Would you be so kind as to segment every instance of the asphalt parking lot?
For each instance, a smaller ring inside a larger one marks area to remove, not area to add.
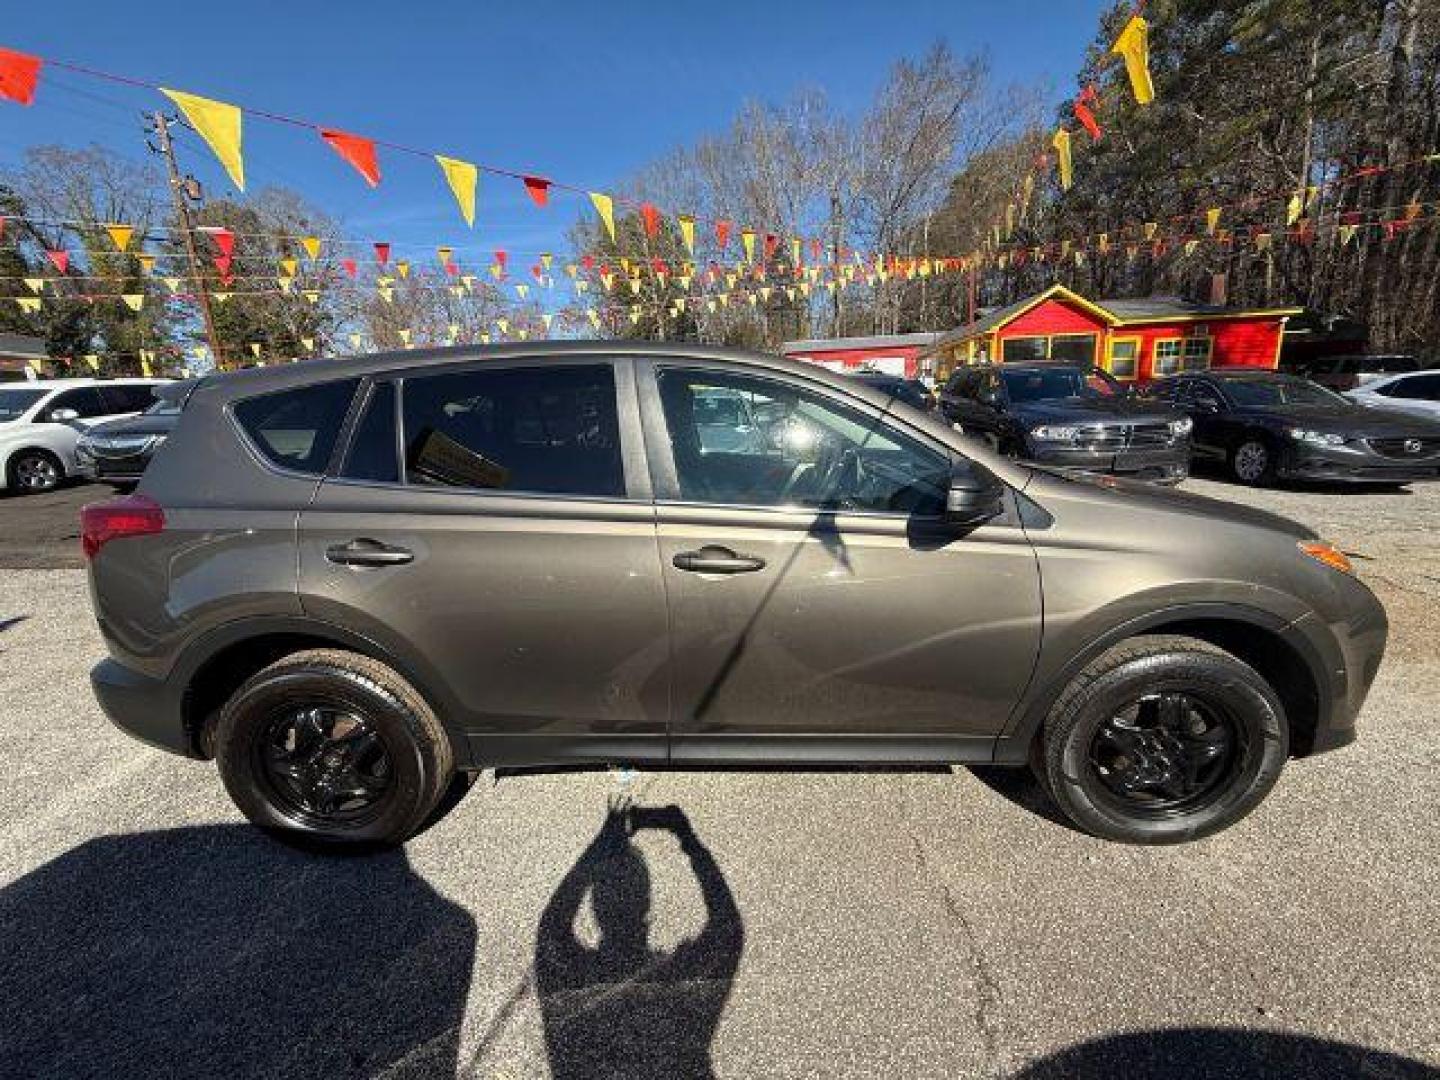
[[[249,829],[231,807],[212,768],[152,751],[111,729],[91,699],[85,672],[102,653],[74,548],[74,510],[101,488],[0,503],[0,1076],[656,1076],[797,1077],[1440,1076],[1440,486],[1374,493],[1252,492],[1200,479],[1186,488],[1265,506],[1312,524],[1346,550],[1389,609],[1393,638],[1353,747],[1289,767],[1266,804],[1230,832],[1186,847],[1141,850],[1093,840],[1059,823],[1025,775],[986,769],[820,774],[575,773],[481,779],[447,816],[397,854],[339,858],[297,853]],[[602,828],[617,798],[651,809],[631,841]],[[596,958],[597,925],[635,932],[635,948],[618,957]]]

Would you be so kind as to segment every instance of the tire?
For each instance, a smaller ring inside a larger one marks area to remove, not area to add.
[[[7,481],[11,489],[27,494],[35,494],[55,490],[64,479],[65,473],[63,465],[55,455],[43,449],[25,449],[16,453],[9,462]]]
[[[1230,474],[1237,482],[1250,486],[1263,487],[1274,483],[1276,475],[1276,451],[1266,439],[1252,434],[1243,438],[1231,448],[1228,459]]]
[[[1043,728],[1039,769],[1042,782],[1070,821],[1095,836],[1136,844],[1178,843],[1214,834],[1241,819],[1258,805],[1273,787],[1289,754],[1288,727],[1283,706],[1271,686],[1251,667],[1219,647],[1185,636],[1140,636],[1112,647],[1081,671],[1052,706]],[[1204,757],[1205,765],[1189,773],[1185,762]],[[1196,789],[1186,793],[1186,778],[1194,779]]]
[[[392,846],[402,843],[423,826],[450,785],[453,773],[453,750],[446,732],[422,696],[393,669],[371,658],[340,650],[312,650],[289,655],[258,672],[242,685],[222,708],[215,733],[215,753],[222,779],[234,803],[251,822],[286,839],[334,847]]]

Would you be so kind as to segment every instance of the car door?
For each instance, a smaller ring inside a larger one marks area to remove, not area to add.
[[[1229,418],[1227,402],[1221,392],[1209,381],[1202,379],[1185,379],[1181,388],[1182,399],[1179,405],[1193,419],[1192,446],[1201,456],[1222,459],[1226,456],[1230,442],[1230,431],[1232,424]]]
[[[447,718],[468,735],[477,761],[524,764],[570,759],[665,758],[668,699],[668,619],[654,535],[654,513],[635,416],[632,369],[627,360],[538,356],[408,371],[373,380],[343,462],[325,479],[299,522],[300,595],[306,614],[348,627],[382,644],[442,695]]]
[[[673,659],[672,756],[676,761],[743,758],[769,754],[818,760],[869,758],[960,760],[986,758],[1029,678],[1042,630],[1036,558],[1013,514],[970,530],[953,527],[939,517],[953,468],[965,460],[902,421],[807,379],[692,361],[639,362],[645,432],[655,488],[659,546],[669,608]],[[721,389],[751,399],[757,414],[770,417],[762,438],[745,451],[711,450],[696,423],[697,402]]]
[[[44,447],[59,455],[67,472],[76,469],[75,450],[80,434],[106,418],[109,406],[98,387],[84,386],[66,390],[54,396],[35,417],[36,423],[42,425]]]

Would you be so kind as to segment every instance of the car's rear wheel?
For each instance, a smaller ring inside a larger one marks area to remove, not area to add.
[[[370,658],[338,650],[315,650],[293,654],[270,665],[245,682],[221,710],[215,737],[216,757],[227,791],[252,823],[294,838],[335,845],[389,845],[401,843],[422,826],[451,781],[454,758],[447,734],[422,696],[390,667]]]
[[[1238,481],[1249,486],[1265,486],[1274,482],[1276,464],[1274,451],[1267,441],[1257,436],[1244,438],[1230,449],[1229,462],[1231,474]]]
[[[1282,703],[1260,674],[1237,657],[1204,641],[1183,636],[1159,635],[1136,638],[1112,647],[1085,668],[1057,700],[1045,722],[1039,772],[1058,805],[1080,827],[1101,837],[1142,844],[1174,843],[1208,836],[1238,821],[1258,805],[1273,786],[1288,756],[1288,731]]]
[[[54,490],[64,478],[64,469],[58,458],[45,450],[34,449],[20,451],[11,460],[9,467],[9,483],[12,488],[27,493],[38,493]]]

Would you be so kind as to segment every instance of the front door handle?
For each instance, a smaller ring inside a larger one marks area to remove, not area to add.
[[[671,561],[677,569],[690,572],[731,574],[761,571],[766,565],[765,559],[756,556],[739,554],[727,548],[714,545],[707,545],[696,551],[681,552],[675,555]]]
[[[336,564],[363,567],[381,567],[405,564],[413,561],[414,555],[410,550],[384,544],[369,538],[357,538],[346,543],[329,547],[324,554],[327,560]]]

